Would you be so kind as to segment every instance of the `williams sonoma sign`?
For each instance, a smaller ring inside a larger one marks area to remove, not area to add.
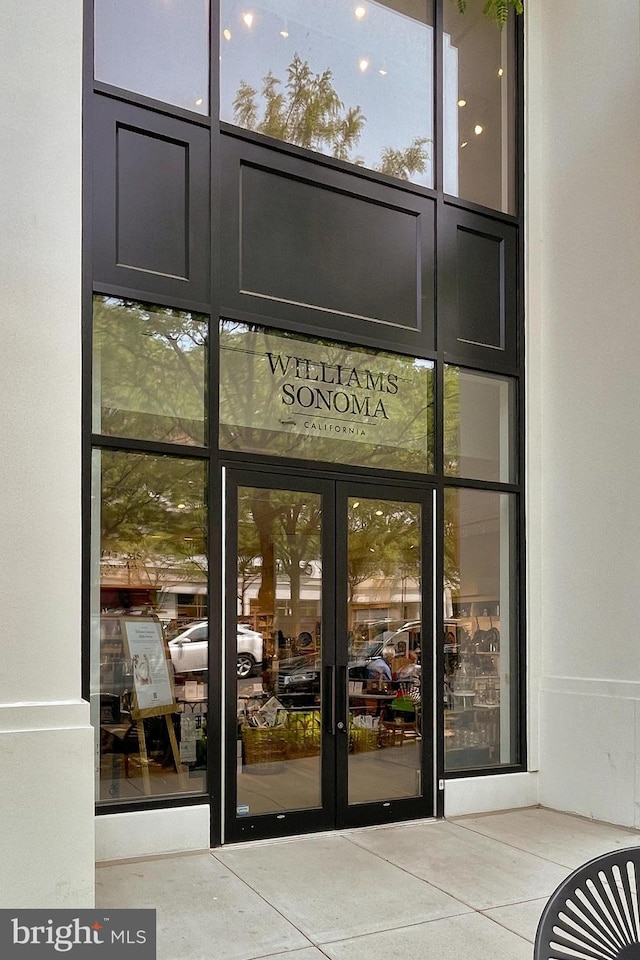
[[[362,418],[362,422],[379,418],[390,419],[382,398],[379,394],[398,395],[398,376],[393,373],[347,366],[340,363],[332,364],[313,362],[310,358],[266,352],[272,376],[278,380],[282,404],[296,408],[297,412],[318,411],[320,417],[326,416],[324,410],[348,417],[348,422],[357,428],[358,418]]]
[[[330,343],[290,338],[238,324],[227,323],[222,326],[220,363],[221,403],[221,444],[224,448],[364,464],[371,463],[371,453],[362,448],[370,445],[379,455],[386,450],[397,463],[380,463],[390,469],[428,469],[431,425],[432,367],[430,362]],[[307,449],[304,438],[316,441],[323,437],[333,442]],[[274,434],[285,435],[288,439],[277,443]],[[345,449],[345,441],[359,447]],[[393,451],[403,451],[403,456],[396,456]]]

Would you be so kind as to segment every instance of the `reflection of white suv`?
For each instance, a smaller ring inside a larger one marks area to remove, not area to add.
[[[208,670],[208,621],[198,621],[190,626],[168,643],[173,666],[176,673],[181,673]],[[240,623],[237,626],[237,653],[236,670],[238,678],[248,677],[255,665],[263,661],[263,639],[262,635],[250,629],[247,625]]]

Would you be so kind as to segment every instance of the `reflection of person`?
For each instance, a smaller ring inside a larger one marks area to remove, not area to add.
[[[421,670],[418,661],[418,657],[416,651],[410,650],[408,654],[408,658],[409,662],[400,669],[397,674],[397,680],[412,680],[420,678]]]
[[[391,646],[384,646],[379,656],[367,664],[367,678],[380,681],[392,681],[391,663],[395,655],[395,649]]]

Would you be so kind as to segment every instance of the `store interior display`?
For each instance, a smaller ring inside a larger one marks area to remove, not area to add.
[[[99,737],[100,749],[99,786],[101,798],[115,800],[138,793],[147,796],[176,791],[185,792],[197,789],[206,766],[206,710],[208,691],[205,672],[176,678],[160,621],[154,615],[125,617],[117,614],[102,614],[100,620],[100,710]]]
[[[500,620],[499,615],[489,613],[486,606],[481,614],[464,615],[446,624],[444,652],[445,666],[444,691],[446,768],[451,769],[495,763],[499,759],[500,741]]]

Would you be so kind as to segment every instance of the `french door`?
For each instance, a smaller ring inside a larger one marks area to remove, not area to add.
[[[342,481],[234,470],[226,470],[225,635],[225,754],[225,840],[256,838],[428,816],[433,813],[432,495],[429,490],[356,480]]]

